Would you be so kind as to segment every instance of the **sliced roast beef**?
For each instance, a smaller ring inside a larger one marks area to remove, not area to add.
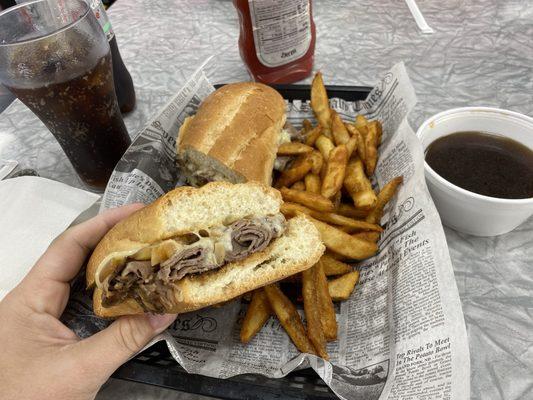
[[[142,306],[145,311],[162,313],[172,308],[174,297],[171,284],[180,280],[187,275],[201,273],[219,268],[226,263],[241,260],[256,252],[264,250],[272,240],[282,234],[285,220],[282,215],[268,217],[239,220],[226,227],[209,239],[204,238],[202,243],[193,243],[174,254],[168,259],[157,266],[152,266],[150,261],[128,261],[122,270],[104,280],[103,305],[107,307],[120,303],[129,297],[134,299]],[[220,241],[224,235],[229,233],[231,238],[231,248],[226,248]],[[213,255],[218,250],[222,253]]]
[[[242,219],[234,223],[229,227],[232,229],[231,235],[232,245],[232,250],[226,253],[225,259],[230,262],[240,260],[246,258],[251,254],[265,249],[273,238],[273,233],[267,224],[256,223],[258,221]]]
[[[207,249],[199,246],[197,247],[189,248],[175,254],[167,260],[161,263],[161,267],[157,275],[158,280],[167,283],[182,279],[185,275],[190,274],[204,272],[209,270],[218,268],[219,265],[208,263],[206,255]]]
[[[149,278],[153,271],[150,261],[134,261],[136,260],[127,262],[125,267],[122,271],[120,275],[124,277],[130,274],[133,274],[139,278],[145,280]]]
[[[149,283],[139,284],[134,286],[132,292],[132,296],[142,307],[144,311],[148,312],[163,313],[171,308],[174,303],[174,296],[171,287],[156,279]]]
[[[145,282],[150,279],[153,274],[150,261],[130,261],[125,265],[124,269],[115,275],[109,276],[104,282],[104,289],[103,306],[108,307],[120,303],[127,297],[130,292],[132,287],[138,282]]]

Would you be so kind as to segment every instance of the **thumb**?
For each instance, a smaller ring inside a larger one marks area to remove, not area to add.
[[[98,374],[104,382],[116,369],[142,349],[148,342],[158,334],[164,331],[176,318],[177,314],[144,314],[138,315],[121,317],[115,321],[108,327],[100,332],[84,340],[80,341],[78,349],[82,354],[79,354],[78,360],[86,365],[87,370]]]

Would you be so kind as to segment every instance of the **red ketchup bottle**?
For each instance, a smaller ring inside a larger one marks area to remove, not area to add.
[[[232,0],[238,11],[240,22],[240,28],[239,45],[241,57],[245,63],[249,72],[257,81],[270,84],[281,83],[291,83],[305,78],[312,73],[316,36],[315,25],[313,20],[311,0]]]

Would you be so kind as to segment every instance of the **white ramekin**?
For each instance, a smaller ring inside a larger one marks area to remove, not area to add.
[[[494,236],[509,232],[527,220],[533,213],[533,198],[525,199],[507,199],[495,198],[477,194],[463,189],[447,181],[440,176],[425,162],[425,178],[432,197],[442,220],[443,224],[459,231],[478,236]],[[452,133],[466,131],[479,131],[507,137],[515,140],[533,149],[533,118],[514,112],[500,109],[484,107],[466,107],[448,110],[440,113],[430,118],[421,125],[417,132],[419,138],[425,151],[432,142],[441,137]]]

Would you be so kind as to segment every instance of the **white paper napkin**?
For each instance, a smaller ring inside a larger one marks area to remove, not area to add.
[[[0,300],[14,287],[19,283],[54,238],[66,229],[76,218],[80,213],[88,208],[98,199],[99,195],[71,187],[61,183],[43,178],[28,176],[19,177],[0,181]]]

